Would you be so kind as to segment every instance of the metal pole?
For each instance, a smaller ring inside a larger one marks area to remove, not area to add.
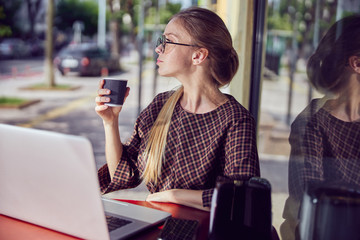
[[[294,68],[293,63],[291,63],[290,70],[289,78],[290,78],[289,88],[288,99],[287,115],[286,122],[289,126],[291,123],[291,112],[293,89],[293,85],[294,79],[293,81],[294,75]]]
[[[153,38],[156,42],[156,38],[161,34],[160,31],[159,25],[160,23],[160,14],[159,9],[160,11],[161,0],[158,0],[157,3],[156,9],[156,13],[157,13],[155,17],[155,28],[154,32],[155,36],[155,39]],[[153,87],[153,96],[157,95],[156,94],[157,85],[158,75],[156,60],[158,56],[154,49],[154,70]]]
[[[55,80],[53,64],[53,58],[52,60],[53,54],[53,33],[52,28],[53,30],[54,12],[54,0],[49,0],[47,4],[47,15],[46,19],[47,29],[46,33],[45,52],[45,76],[47,80],[47,84],[49,88],[54,87],[55,85]]]
[[[314,51],[317,48],[319,40],[319,25],[320,7],[320,0],[316,0],[315,15],[314,30],[313,47]],[[311,102],[313,95],[312,87],[309,80],[308,85],[308,104]]]
[[[142,0],[140,0],[139,7],[140,7],[139,16],[139,24],[138,41],[139,61],[139,77],[138,96],[138,115],[140,114],[141,110],[141,105],[142,97],[141,99],[142,85],[142,81],[143,61],[143,48],[144,28],[144,16],[145,12],[144,7],[144,1]]]
[[[99,10],[98,19],[98,34],[97,39],[99,48],[100,47],[105,48],[106,44],[105,36],[106,34],[106,0],[98,0],[98,6]]]
[[[343,12],[343,0],[338,0],[337,6],[336,17],[336,21],[340,20],[342,18]]]
[[[287,117],[286,121],[289,126],[291,122],[291,114],[292,102],[293,88],[294,76],[296,68],[297,56],[297,33],[298,35],[297,27],[298,23],[295,8],[293,8],[293,32],[292,45],[292,49],[290,59],[290,71],[289,75],[290,81],[289,87],[288,104],[287,113]]]

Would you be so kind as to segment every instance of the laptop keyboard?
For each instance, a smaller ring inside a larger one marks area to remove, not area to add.
[[[131,221],[107,215],[106,218],[109,231],[110,232],[114,230],[124,226],[130,223],[131,223]]]

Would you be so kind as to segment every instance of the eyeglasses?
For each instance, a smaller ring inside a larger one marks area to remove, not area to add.
[[[198,47],[197,45],[193,45],[180,43],[175,43],[167,40],[165,35],[162,35],[162,36],[158,38],[156,46],[157,48],[160,44],[162,46],[161,51],[161,53],[164,53],[166,45],[167,44],[171,44],[185,46]]]

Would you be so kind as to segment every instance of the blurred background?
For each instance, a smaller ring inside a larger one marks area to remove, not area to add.
[[[306,63],[324,33],[332,23],[345,16],[360,12],[360,1],[354,0],[170,0],[0,0],[0,122],[10,124],[85,136],[92,142],[98,168],[105,163],[104,152],[104,136],[101,122],[94,112],[94,102],[98,81],[105,76],[128,79],[131,92],[119,123],[123,142],[130,136],[136,116],[152,99],[157,93],[172,89],[178,84],[175,80],[163,78],[157,75],[155,62],[156,56],[154,51],[156,39],[160,36],[167,22],[172,15],[184,8],[195,5],[211,9],[220,15],[232,34],[235,48],[240,56],[240,68],[232,83],[221,90],[235,96],[238,101],[251,111],[258,124],[258,148],[261,166],[261,174],[271,182],[272,189],[273,223],[277,230],[282,222],[282,213],[287,194],[289,145],[288,140],[291,121],[307,106],[311,99],[321,97],[308,82],[306,74]],[[115,196],[144,199],[148,191],[141,185],[138,189],[124,191]]]

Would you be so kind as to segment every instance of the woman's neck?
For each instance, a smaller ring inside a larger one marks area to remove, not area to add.
[[[360,85],[358,79],[350,79],[349,84],[339,93],[337,99],[329,100],[326,105],[327,110],[334,116],[339,119],[348,122],[360,121]]]
[[[184,90],[183,95],[180,100],[180,103],[183,109],[188,112],[201,114],[202,113],[206,113],[212,111],[229,100],[218,88],[215,84],[205,83],[201,84],[202,81],[198,81],[199,84],[184,84]]]

